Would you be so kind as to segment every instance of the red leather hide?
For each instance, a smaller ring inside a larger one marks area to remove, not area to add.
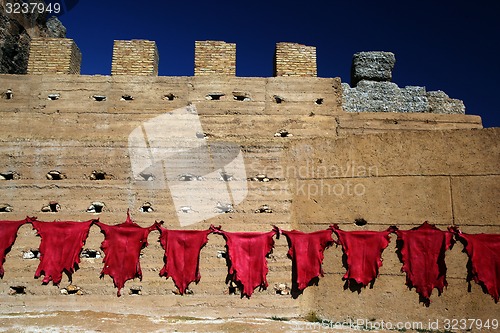
[[[4,270],[3,265],[5,261],[6,256],[10,250],[16,239],[18,230],[21,226],[30,221],[28,218],[23,220],[17,221],[0,221],[0,278],[3,278],[4,274]]]
[[[200,251],[208,241],[208,236],[213,230],[170,230],[160,227],[160,242],[162,247],[165,251],[164,256],[165,265],[160,272],[160,276],[163,276],[167,278],[171,277],[175,285],[178,289],[181,295],[183,295],[191,282],[199,283],[201,276],[199,270]]]
[[[268,232],[229,232],[218,230],[214,232],[221,234],[225,238],[228,255],[228,280],[233,281],[238,285],[242,287],[241,294],[249,298],[257,287],[264,290],[269,286],[266,278],[268,271],[266,256],[272,252],[274,245],[274,241],[273,237],[279,230],[275,230]]]
[[[292,288],[301,291],[306,288],[313,279],[323,275],[322,264],[324,257],[324,250],[333,244],[332,233],[332,226],[328,229],[309,233],[294,230],[290,231],[281,230],[281,233],[286,236],[289,248],[287,255],[292,261]]]
[[[484,286],[486,290],[492,297],[496,304],[499,300],[500,288],[500,234],[470,234],[460,233],[456,236],[465,241],[465,250],[469,257],[469,265],[471,269],[468,279],[469,281],[473,279],[477,284]]]
[[[80,260],[80,253],[88,235],[89,230],[94,220],[90,220],[83,222],[73,222],[69,221],[57,222],[52,222],[32,221],[33,229],[37,229],[37,235],[41,237],[40,252],[40,263],[35,273],[35,278],[38,278],[44,274],[43,283],[49,283],[52,279],[53,285],[58,285],[61,281],[63,272],[67,272],[70,282],[72,273],[78,268]]]
[[[113,280],[115,287],[118,288],[117,296],[121,296],[121,291],[126,281],[137,277],[142,280],[142,273],[139,260],[140,251],[148,245],[147,238],[151,231],[156,229],[160,224],[156,222],[151,227],[143,228],[132,221],[127,212],[127,220],[123,223],[111,226],[99,222],[95,223],[101,228],[101,232],[104,234],[105,238],[101,245],[101,249],[105,252],[105,256],[103,260],[104,266],[101,272],[101,278],[105,275],[109,275]]]
[[[343,277],[348,283],[352,280],[361,285],[366,286],[377,277],[379,273],[379,269],[382,265],[381,255],[390,242],[389,234],[395,231],[395,228],[391,227],[384,231],[342,231],[335,224],[333,231],[338,237],[338,244],[342,246],[343,252],[347,258],[347,271]]]
[[[443,291],[444,287],[447,286],[446,275],[445,253],[453,244],[453,240],[452,233],[448,231],[443,231],[430,224],[426,221],[420,226],[407,231],[397,230],[398,240],[401,244],[399,249],[403,265],[401,271],[406,272],[406,284],[410,289],[415,287],[416,291],[427,305],[430,303],[430,296],[434,288],[438,289],[440,295]]]

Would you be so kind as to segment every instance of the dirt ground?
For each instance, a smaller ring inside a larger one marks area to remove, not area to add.
[[[28,295],[20,296],[0,296],[0,332],[158,332],[229,332],[233,333],[246,332],[263,332],[267,333],[296,332],[361,332],[361,330],[346,326],[334,326],[326,323],[314,322],[290,312],[278,317],[276,309],[246,308],[243,312],[229,304],[226,309],[210,307],[209,302],[205,305],[195,304],[186,306],[178,304],[169,303],[162,305],[161,298],[137,297],[114,298],[104,299],[100,303],[93,299],[87,299],[83,297],[32,297]]]

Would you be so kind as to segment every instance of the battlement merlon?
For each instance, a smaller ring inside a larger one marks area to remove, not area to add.
[[[44,37],[42,38],[35,38],[31,39],[27,73],[30,74],[80,74],[80,70],[82,57],[80,50],[76,44],[72,39],[62,38],[52,38]]]
[[[159,55],[155,42],[147,40],[114,40],[111,75],[133,75],[158,76]]]
[[[274,63],[274,76],[284,76],[307,77],[317,77],[316,47],[315,47],[294,43],[281,42],[276,44]]]
[[[232,43],[227,43],[223,41],[195,41],[195,60],[194,75],[197,76],[217,75],[226,76],[236,76],[236,44]]]

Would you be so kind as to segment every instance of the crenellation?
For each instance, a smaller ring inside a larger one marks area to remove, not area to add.
[[[195,41],[195,62],[194,75],[196,76],[213,75],[236,76],[236,43],[228,43],[221,41]]]
[[[159,55],[155,42],[146,40],[114,40],[111,75],[134,75],[157,76],[158,74]]]
[[[31,41],[27,72],[30,74],[80,74],[80,70],[82,55],[76,43],[72,39],[60,38],[33,38]]]
[[[316,48],[311,46],[307,46],[295,43],[288,43],[282,42],[276,44],[275,55],[274,76],[288,76],[311,77],[317,77],[316,52]]]

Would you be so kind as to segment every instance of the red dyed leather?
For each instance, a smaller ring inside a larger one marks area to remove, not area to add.
[[[407,231],[397,230],[398,239],[402,244],[400,251],[403,264],[401,271],[406,272],[406,284],[411,290],[414,286],[416,291],[423,299],[427,306],[430,302],[430,296],[434,288],[438,289],[439,295],[447,285],[446,276],[445,251],[449,249],[453,244],[453,240],[452,233],[448,231],[443,231],[430,224],[426,221],[420,226]]]
[[[37,235],[41,237],[40,252],[40,263],[35,273],[35,278],[39,278],[42,275],[44,275],[42,282],[46,284],[52,281],[54,285],[58,285],[62,279],[62,273],[66,272],[71,282],[71,275],[78,269],[78,263],[80,263],[80,253],[88,235],[89,230],[94,221],[92,220],[82,222],[74,222],[70,221],[56,222],[52,222],[32,221],[33,229],[37,229]]]
[[[260,287],[263,291],[269,286],[266,278],[268,271],[266,256],[273,251],[274,241],[273,237],[279,230],[275,230],[268,232],[228,232],[220,230],[214,232],[221,234],[226,241],[228,257],[228,281],[233,281],[238,285],[242,287],[241,294],[250,298],[255,288]]]
[[[379,273],[379,269],[382,265],[382,260],[381,255],[390,242],[389,234],[395,231],[395,228],[391,227],[384,231],[341,231],[336,224],[333,228],[333,232],[337,235],[338,239],[337,243],[342,246],[343,252],[347,258],[347,271],[343,277],[348,283],[352,280],[361,285],[366,286],[377,277]]]
[[[19,228],[26,223],[30,222],[32,220],[29,218],[25,218],[27,219],[16,221],[0,221],[0,278],[3,278],[4,274],[4,270],[3,265],[5,261],[5,257],[9,252],[16,239]]]
[[[487,291],[492,297],[496,304],[499,300],[500,288],[500,234],[473,234],[457,233],[458,238],[466,241],[465,250],[469,257],[471,269],[469,273],[468,280],[473,280],[480,285],[484,286]]]
[[[306,288],[313,279],[323,275],[322,264],[324,257],[324,250],[333,244],[332,233],[332,226],[328,229],[309,233],[294,230],[290,231],[281,230],[281,233],[286,236],[289,248],[287,255],[292,261],[292,275],[294,278],[292,281],[292,289],[296,288],[300,291]]]
[[[136,277],[142,280],[142,273],[139,260],[140,251],[148,245],[147,238],[150,232],[159,226],[158,222],[147,228],[143,228],[132,221],[129,214],[127,212],[127,220],[123,223],[111,226],[99,222],[95,223],[101,228],[101,232],[106,236],[101,245],[101,249],[105,252],[105,256],[103,260],[104,266],[101,272],[101,278],[105,275],[109,275],[113,280],[115,287],[118,288],[117,296],[121,296],[121,290],[124,286],[125,282]]]
[[[162,247],[165,251],[164,256],[164,260],[165,264],[159,275],[167,278],[171,277],[175,285],[178,289],[181,295],[183,295],[191,282],[199,283],[201,277],[199,267],[200,251],[208,241],[208,236],[213,230],[170,230],[160,227],[160,242]]]

